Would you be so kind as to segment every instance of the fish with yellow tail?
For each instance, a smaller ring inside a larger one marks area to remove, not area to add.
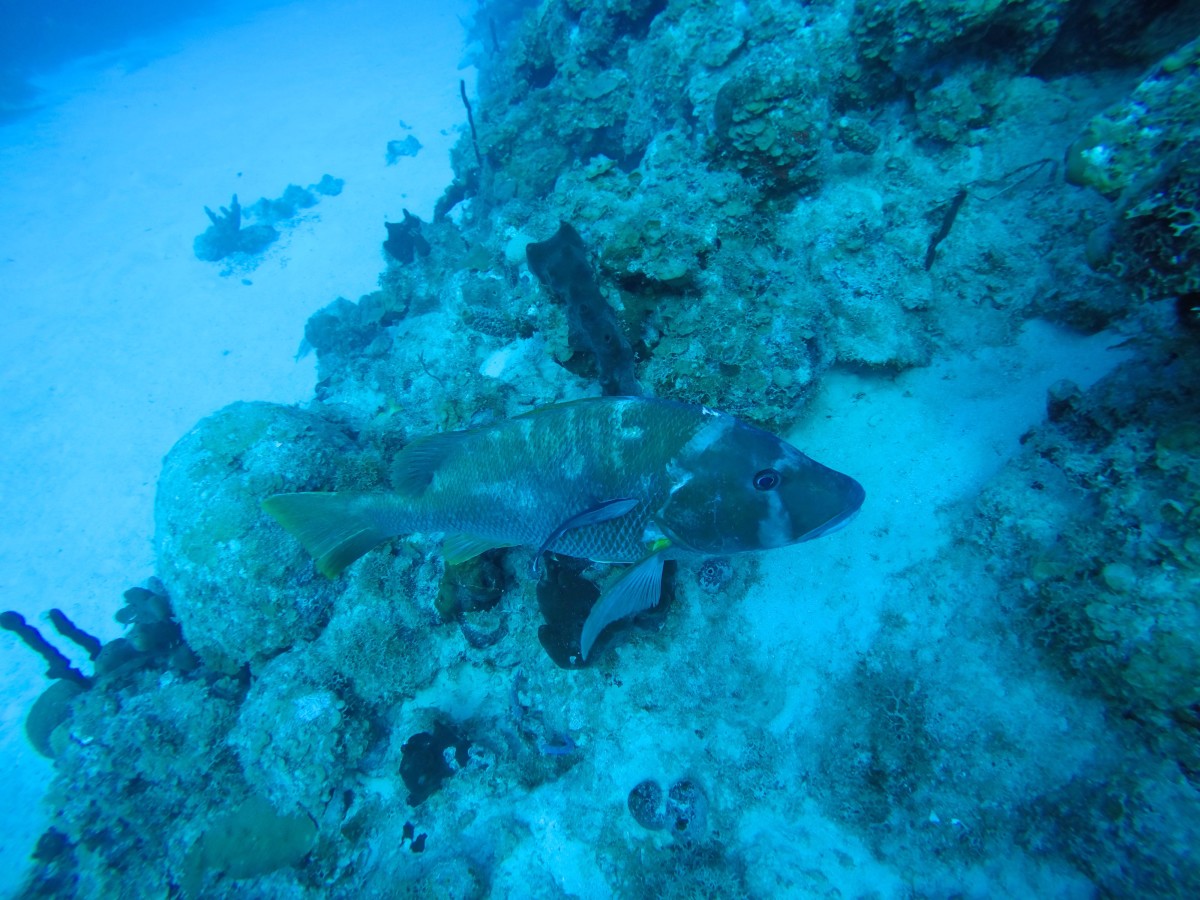
[[[585,661],[601,631],[611,623],[654,606],[659,598],[665,560],[770,549],[820,537],[845,525],[862,505],[866,493],[856,480],[816,462],[772,434],[709,408],[661,399],[634,397],[602,397],[549,406],[477,429],[436,434],[413,441],[400,451],[393,464],[391,493],[315,492],[277,494],[266,499],[262,506],[310,552],[322,574],[332,577],[387,538],[413,532],[443,532],[446,562],[459,563],[491,549],[523,545],[546,551],[608,563],[634,563],[597,601],[584,624],[580,647]]]

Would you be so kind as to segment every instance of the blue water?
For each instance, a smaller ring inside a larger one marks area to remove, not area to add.
[[[0,160],[9,191],[0,221],[0,391],[4,733],[11,797],[0,814],[3,890],[16,897],[1192,897],[1200,890],[1200,723],[1199,352],[1200,20],[1187,5],[1050,8],[946,4],[471,3],[307,2],[6,10]]]
[[[208,0],[192,0],[168,5],[130,0],[103,5],[53,0],[43,3],[7,2],[3,14],[5,27],[0,38],[0,56],[9,70],[26,71],[62,63],[75,57],[117,47],[136,37],[141,37],[163,27],[211,10],[219,4]]]

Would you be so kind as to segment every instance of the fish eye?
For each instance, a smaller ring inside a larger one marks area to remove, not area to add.
[[[781,479],[780,473],[773,468],[767,468],[756,473],[754,477],[753,482],[755,489],[761,491],[769,491],[775,489],[778,485]]]

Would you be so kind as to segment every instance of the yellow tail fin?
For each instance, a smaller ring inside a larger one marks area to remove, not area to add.
[[[263,508],[297,539],[314,558],[319,571],[330,578],[336,577],[342,570],[383,541],[394,535],[381,524],[379,513],[379,495],[363,493],[331,492],[304,492],[273,495],[262,502]]]

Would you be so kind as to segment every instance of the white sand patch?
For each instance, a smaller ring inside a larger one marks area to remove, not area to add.
[[[5,511],[0,554],[2,601],[51,635],[43,611],[57,605],[85,629],[107,640],[121,632],[113,618],[123,590],[152,573],[153,494],[161,457],[194,422],[235,399],[303,402],[313,394],[313,360],[293,361],[307,316],[339,295],[354,299],[375,287],[382,264],[383,221],[400,219],[402,207],[427,220],[451,176],[447,155],[465,115],[461,104],[458,65],[464,40],[459,18],[471,4],[318,0],[263,10],[246,21],[209,19],[46,79],[48,106],[0,129],[0,162],[7,186],[0,218],[0,505]],[[7,633],[0,640],[0,682],[5,696],[0,754],[10,775],[0,822],[0,893],[16,886],[33,842],[46,825],[36,806],[50,772],[23,739],[23,714],[44,685],[41,662]],[[193,256],[192,239],[208,225],[201,208],[278,197],[289,182],[306,186],[327,173],[346,180],[345,191],[306,211],[248,274],[220,277],[221,263],[202,263]],[[413,134],[424,146],[418,155],[385,165],[386,143]]]
[[[885,595],[893,602],[902,599],[907,586],[896,574],[943,549],[952,538],[941,511],[976,494],[1020,449],[1019,436],[1044,418],[1046,389],[1057,380],[1068,377],[1086,389],[1127,356],[1108,348],[1121,340],[1108,332],[1085,338],[1042,322],[1030,322],[1014,345],[979,349],[896,376],[837,373],[827,376],[803,426],[788,437],[796,446],[820,462],[858,478],[868,497],[856,518],[836,534],[762,557],[763,579],[739,606],[767,666],[787,666],[788,704],[772,726],[778,733],[807,718],[820,698],[820,685],[853,665],[859,651],[871,646]]]

